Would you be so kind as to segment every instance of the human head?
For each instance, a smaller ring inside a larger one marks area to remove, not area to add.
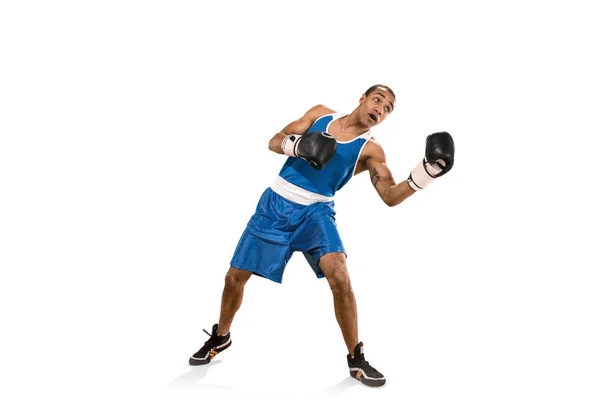
[[[394,92],[389,86],[378,84],[372,86],[367,89],[364,94],[368,97],[368,95],[376,89],[379,88],[388,91],[392,96],[395,101],[395,99],[396,97]]]
[[[362,96],[361,96],[358,107],[361,120],[367,127],[372,127],[382,122],[394,110],[396,97],[392,89],[385,85],[377,84],[368,88]]]

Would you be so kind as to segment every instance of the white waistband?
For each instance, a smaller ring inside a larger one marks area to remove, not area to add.
[[[314,193],[293,184],[287,181],[278,175],[276,179],[270,187],[274,192],[291,201],[304,205],[308,205],[319,202],[328,202],[333,200],[333,198]]]

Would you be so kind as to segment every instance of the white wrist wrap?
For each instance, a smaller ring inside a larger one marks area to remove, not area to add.
[[[285,154],[292,157],[297,157],[296,152],[297,151],[295,151],[301,135],[288,135],[283,139],[282,144],[282,149],[284,153]]]
[[[425,160],[423,160],[417,164],[417,165],[411,172],[407,181],[409,185],[413,190],[417,191],[423,189],[429,185],[442,170],[437,164],[430,164],[425,162]]]

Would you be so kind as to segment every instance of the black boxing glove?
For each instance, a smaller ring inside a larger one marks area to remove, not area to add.
[[[453,167],[455,150],[453,138],[448,132],[439,132],[429,135],[426,139],[426,145],[425,158],[414,168],[409,176],[408,181],[409,186],[416,191],[423,189],[436,178],[440,177],[449,171]]]
[[[285,137],[282,143],[282,149],[284,153],[289,156],[302,158],[309,162],[313,168],[320,170],[329,162],[335,153],[337,148],[337,142],[335,138],[326,132],[309,132],[302,135],[289,135]]]

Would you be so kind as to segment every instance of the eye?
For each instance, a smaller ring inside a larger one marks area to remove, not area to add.
[[[378,103],[380,102],[380,98],[379,97],[375,97],[374,101]]]
[[[386,112],[389,113],[391,112],[389,111],[391,111],[389,106],[386,106],[385,109]]]

